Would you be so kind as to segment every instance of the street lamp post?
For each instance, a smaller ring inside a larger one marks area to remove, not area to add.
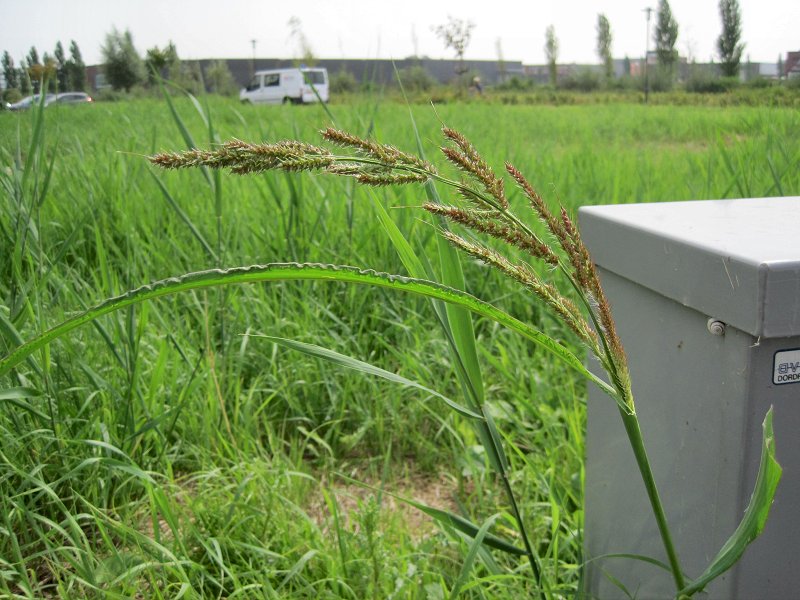
[[[257,39],[252,39],[250,41],[252,46],[252,50],[251,73],[251,78],[254,76],[255,72],[256,48]]]
[[[653,9],[649,7],[642,10],[646,13],[646,49],[644,59],[644,67],[643,65],[645,88],[645,104],[648,104],[649,90],[648,61],[649,50],[650,22],[651,16]]]

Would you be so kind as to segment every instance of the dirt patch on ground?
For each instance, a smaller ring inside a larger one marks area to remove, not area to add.
[[[381,483],[379,479],[367,477],[360,478],[354,477],[369,487],[331,476],[319,476],[321,489],[311,497],[306,511],[323,532],[328,533],[334,528],[334,516],[322,492],[323,488],[335,498],[341,527],[357,533],[360,526],[356,516],[366,504],[377,499],[380,494],[381,501],[380,510],[385,519],[391,520],[397,518],[404,523],[414,539],[420,539],[436,531],[436,526],[431,517],[414,507],[395,497],[396,496],[417,502],[437,509],[458,512],[453,491],[458,487],[452,477],[443,474],[435,475],[426,473],[405,475],[402,479],[386,482],[383,493],[379,494]]]

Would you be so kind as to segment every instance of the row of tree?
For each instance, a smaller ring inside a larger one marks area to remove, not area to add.
[[[720,67],[723,77],[738,77],[744,45],[741,41],[741,11],[737,0],[720,0],[719,7],[722,24],[722,31],[717,41],[717,47],[720,60]],[[675,46],[678,38],[679,26],[672,13],[668,0],[659,0],[654,37],[656,57],[661,76],[671,82],[674,78],[679,56]],[[603,14],[599,14],[597,25],[597,53],[604,66],[605,75],[609,80],[613,75],[612,42],[613,38],[609,19]],[[559,46],[554,27],[550,25],[546,30],[544,47],[550,73],[551,84],[556,85],[557,72],[556,68]]]
[[[741,11],[737,0],[720,0],[719,7],[722,24],[722,31],[717,40],[717,47],[722,75],[726,77],[738,77],[744,45],[741,41]],[[678,53],[675,47],[679,29],[678,24],[672,14],[668,0],[660,0],[658,9],[656,29],[654,34],[658,64],[673,75],[678,58]]]
[[[137,85],[151,86],[159,76],[195,93],[206,87],[217,93],[233,93],[238,87],[224,60],[214,62],[202,73],[198,63],[184,63],[180,60],[175,45],[170,42],[164,48],[155,47],[148,49],[143,60],[136,49],[130,31],[120,32],[116,28],[107,34],[101,49],[102,67],[106,83],[115,90],[129,91]],[[37,49],[33,46],[17,67],[8,50],[3,53],[1,61],[5,85],[3,95],[6,99],[38,93],[46,86],[46,92],[53,93],[60,91],[86,91],[88,87],[86,68],[76,41],[71,41],[68,58],[59,40],[52,55],[46,52],[40,57]]]
[[[83,91],[87,88],[86,68],[79,47],[74,40],[70,43],[68,59],[60,40],[56,45],[52,56],[46,51],[40,59],[38,51],[35,47],[31,47],[26,57],[22,59],[21,64],[17,67],[9,52],[5,50],[0,61],[5,81],[5,91],[10,92],[14,91],[21,95],[40,92],[42,87],[46,83],[48,92],[65,91]]]
[[[217,61],[202,73],[198,64],[181,63],[175,45],[171,42],[163,48],[153,47],[141,58],[134,45],[130,30],[120,32],[115,28],[106,35],[101,51],[106,83],[116,90],[130,91],[136,85],[153,85],[157,75],[193,92],[205,87],[216,93],[231,93],[238,86],[224,61]],[[62,44],[58,42],[52,56],[45,52],[42,61],[33,46],[18,68],[7,51],[3,53],[2,64],[7,90],[18,90],[21,94],[38,93],[46,80],[49,91],[64,90],[86,90],[86,69],[76,42],[70,43],[70,57],[66,58]],[[722,32],[717,42],[722,74],[731,77],[737,76],[744,46],[741,42],[741,12],[737,0],[720,0],[719,6],[722,23]],[[660,77],[671,83],[675,76],[679,53],[675,50],[679,28],[667,0],[659,0],[654,38],[656,54]],[[474,24],[449,17],[448,24],[433,28],[446,47],[453,50],[463,70],[463,57],[470,40]],[[610,80],[614,74],[612,51],[613,37],[610,22],[604,14],[599,14],[597,24],[597,53],[603,64],[605,77]],[[554,26],[549,25],[545,33],[545,48],[551,84],[557,84],[557,65],[559,45]],[[303,35],[299,20],[295,18],[289,23],[294,37],[299,39],[305,55],[312,59],[311,49]],[[502,57],[498,39],[498,54]]]
[[[175,45],[170,41],[163,49],[156,46],[147,50],[143,59],[134,46],[132,35],[129,30],[120,33],[116,28],[107,34],[101,50],[103,72],[107,83],[115,90],[124,90],[128,92],[137,85],[154,86],[157,77],[167,80],[193,93],[197,93],[205,88],[215,93],[228,94],[236,91],[238,87],[225,61],[214,61],[203,73],[198,63],[181,62]]]

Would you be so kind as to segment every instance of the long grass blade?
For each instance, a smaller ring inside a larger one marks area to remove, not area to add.
[[[499,512],[484,521],[483,525],[479,529],[474,537],[473,541],[467,554],[458,577],[452,588],[449,596],[450,600],[455,600],[458,598],[462,588],[467,583],[472,567],[489,529],[499,517]]]
[[[370,189],[370,196],[374,210],[384,231],[389,238],[404,266],[407,270],[410,276],[420,279],[432,279],[432,273],[428,270],[426,270],[422,262],[396,224],[391,218],[379,200],[374,190]]]
[[[761,458],[753,494],[740,524],[705,571],[696,580],[680,591],[678,595],[688,597],[703,590],[705,586],[729,569],[739,560],[748,545],[760,535],[764,528],[783,471],[775,458],[774,433],[772,423],[773,411],[772,406],[767,413],[762,426],[763,433]]]
[[[151,175],[157,184],[164,198],[178,216],[186,225],[194,237],[200,244],[208,255],[216,261],[218,260],[218,255],[212,248],[205,238],[191,219],[182,209],[177,203],[159,177],[154,172],[150,171]]]
[[[49,421],[49,416],[40,411],[30,404],[27,400],[31,398],[42,397],[42,392],[35,389],[23,387],[17,387],[0,391],[0,404],[7,402],[40,418],[45,422]]]
[[[473,419],[484,419],[481,415],[470,410],[432,389],[394,373],[385,370],[370,364],[319,346],[288,339],[264,335],[252,334],[249,336],[267,340],[288,348],[331,362],[340,366],[374,376],[408,387],[417,389],[442,400],[451,408],[463,416]]]
[[[614,392],[607,384],[587,370],[580,359],[563,346],[548,336],[495,307],[464,292],[438,283],[343,266],[314,264],[275,263],[223,270],[215,269],[191,273],[178,277],[162,280],[146,285],[105,301],[63,322],[13,350],[0,360],[0,376],[4,375],[34,352],[46,346],[55,339],[101,316],[141,302],[185,291],[234,284],[299,280],[311,280],[360,284],[397,290],[431,298],[439,299],[493,320],[522,335],[551,353],[577,373],[589,379],[613,396]]]
[[[318,554],[318,551],[313,549],[308,551],[294,564],[281,583],[275,590],[279,591],[297,575],[314,556]]]

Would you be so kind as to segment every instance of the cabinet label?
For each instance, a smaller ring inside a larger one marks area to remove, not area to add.
[[[800,383],[800,349],[795,349],[791,350],[785,350],[776,352],[774,356],[773,375],[773,384],[780,385],[794,383]]]

